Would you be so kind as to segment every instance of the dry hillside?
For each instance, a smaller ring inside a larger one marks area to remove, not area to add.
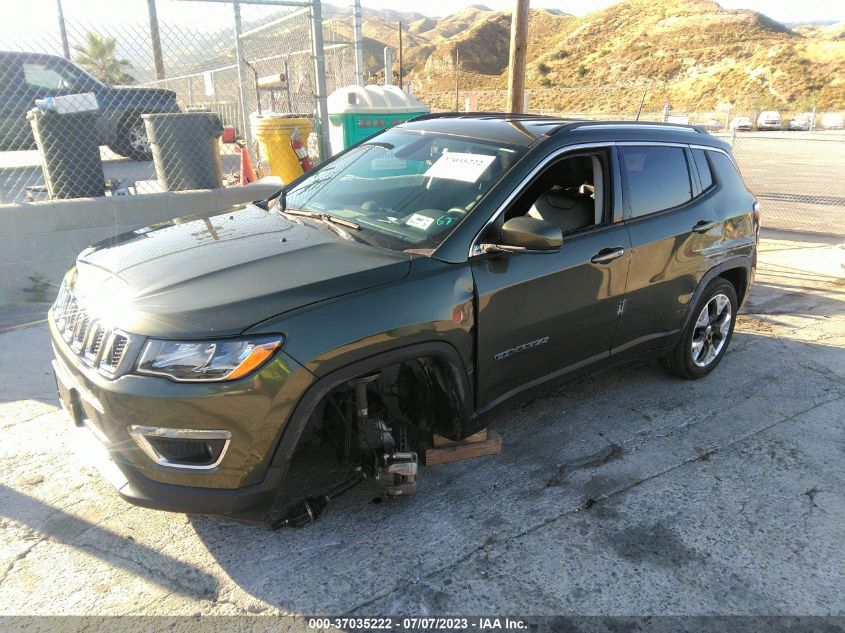
[[[603,10],[578,17],[534,8],[531,12],[527,85],[531,90],[531,106],[573,111],[614,111],[635,109],[646,90],[646,108],[658,109],[668,100],[676,110],[709,110],[724,102],[738,108],[845,109],[845,41],[842,23],[824,27],[798,27],[794,31],[752,10],[726,10],[711,0],[626,0]],[[383,46],[398,46],[397,21],[401,18],[405,26],[404,75],[414,82],[416,93],[436,107],[453,107],[456,50],[460,59],[460,82],[463,89],[499,91],[506,86],[510,15],[477,5],[439,20],[413,14],[364,11],[364,33],[368,72],[379,75]],[[339,34],[352,26],[340,20],[331,20]],[[492,102],[478,105],[501,108],[499,92]]]

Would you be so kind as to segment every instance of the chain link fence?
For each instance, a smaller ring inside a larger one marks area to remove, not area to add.
[[[0,204],[47,199],[156,192],[168,188],[188,188],[200,181],[191,176],[202,169],[221,185],[240,184],[241,156],[239,144],[218,142],[221,125],[234,127],[237,138],[247,136],[242,114],[295,113],[311,119],[316,130],[317,89],[314,74],[310,9],[241,4],[241,73],[236,52],[235,21],[231,4],[170,0],[131,0],[98,9],[83,0],[63,0],[63,20],[59,14],[37,17],[38,28],[4,36],[0,51]],[[325,56],[328,91],[354,82],[354,53],[351,41],[326,41]],[[174,137],[169,128],[150,139],[144,115],[204,112],[219,125],[198,124]],[[219,169],[209,153],[198,163],[191,145],[207,146],[209,138],[220,151]],[[161,178],[152,161],[154,151],[169,157],[170,178]],[[319,158],[319,145],[314,134],[307,141],[313,162]],[[254,145],[248,148],[253,164],[257,163]]]
[[[761,203],[761,222],[764,228],[845,236],[845,134],[826,133],[783,133],[743,133],[720,135],[733,146],[733,151],[747,185]]]

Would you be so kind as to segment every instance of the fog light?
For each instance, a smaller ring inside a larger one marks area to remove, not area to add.
[[[231,432],[224,430],[208,430],[178,429],[132,425],[128,429],[130,436],[147,456],[159,465],[183,469],[206,470],[217,467],[222,460],[228,448],[231,438]]]

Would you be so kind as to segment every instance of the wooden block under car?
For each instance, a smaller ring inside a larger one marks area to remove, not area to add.
[[[453,442],[436,435],[433,438],[433,446],[426,446],[423,453],[423,459],[426,466],[458,461],[500,453],[502,446],[502,438],[497,432],[484,430],[459,442]]]

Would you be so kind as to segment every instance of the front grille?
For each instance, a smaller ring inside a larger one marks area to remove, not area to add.
[[[115,372],[121,361],[125,352],[128,342],[128,338],[124,335],[117,332],[112,332],[101,358],[100,367],[105,370],[111,373]]]
[[[95,316],[88,313],[64,283],[53,306],[52,317],[57,330],[72,352],[80,358],[86,365],[99,368],[108,374],[115,374],[126,352],[129,341],[129,337],[123,333],[115,330],[97,320]]]

